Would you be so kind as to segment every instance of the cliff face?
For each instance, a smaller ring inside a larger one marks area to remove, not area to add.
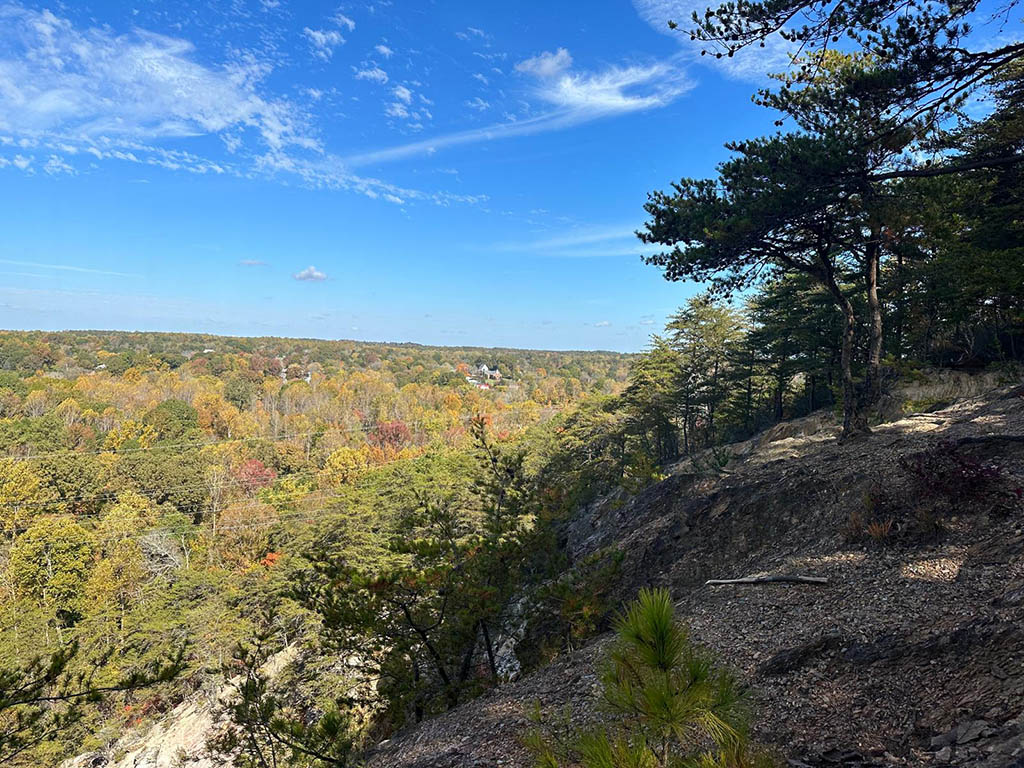
[[[202,756],[206,739],[214,726],[213,706],[207,702],[197,700],[180,704],[158,723],[149,728],[121,739],[111,749],[79,756],[62,764],[61,768],[161,768],[180,768],[183,764],[193,768],[217,768],[217,764]],[[184,758],[189,758],[189,762],[183,763]]]
[[[778,748],[794,766],[897,765],[1024,766],[1024,508],[1012,498],[997,509],[967,499],[955,503],[938,539],[892,538],[881,545],[850,542],[846,530],[879,488],[910,494],[897,457],[959,439],[964,456],[1001,465],[1007,488],[1024,487],[1024,443],[992,439],[995,435],[1024,435],[1024,388],[1003,389],[931,412],[906,416],[877,426],[871,435],[840,445],[834,426],[819,416],[783,425],[739,447],[723,474],[698,473],[689,462],[677,465],[666,480],[635,496],[608,497],[580,511],[567,526],[567,545],[572,561],[611,547],[623,553],[615,599],[629,600],[642,585],[669,586],[678,601],[678,611],[698,641],[713,649],[749,682],[758,714],[754,737]],[[609,639],[607,635],[453,711],[402,733],[379,746],[368,762],[375,768],[405,768],[531,765],[520,739],[532,727],[526,715],[535,704],[583,725],[598,714],[596,670]],[[209,707],[196,703],[183,705],[162,723],[119,744],[106,755],[83,756],[66,767],[102,766],[163,768],[185,753],[201,759],[186,765],[218,768],[200,758],[201,746],[212,724]],[[828,577],[829,585],[705,586],[706,579],[794,573]]]
[[[1017,502],[989,515],[974,501],[956,503],[940,537],[930,541],[891,541],[882,546],[850,544],[844,531],[875,489],[901,485],[897,456],[927,449],[942,441],[966,439],[963,454],[1002,465],[1010,487],[1024,486],[1024,443],[986,439],[994,435],[1024,435],[1024,388],[999,390],[934,412],[908,416],[876,427],[872,435],[839,445],[834,428],[813,420],[789,425],[737,449],[741,455],[718,477],[701,476],[682,464],[665,481],[630,499],[608,498],[583,510],[569,526],[569,549],[576,560],[607,546],[624,554],[618,596],[626,600],[645,584],[670,586],[695,638],[715,650],[751,683],[758,714],[755,737],[779,748],[794,765],[902,765],[1024,766],[1024,512]],[[525,713],[537,702],[552,713],[571,712],[574,721],[585,722],[596,712],[596,666],[608,638],[598,638],[587,647],[381,745],[370,761],[376,767],[530,765],[519,739],[531,727]],[[708,578],[795,573],[828,577],[829,586],[766,585],[705,587]]]
[[[227,680],[212,696],[195,696],[179,704],[157,722],[129,733],[102,750],[77,756],[62,763],[60,768],[226,768],[228,763],[207,756],[206,743],[217,727],[220,707],[236,693],[238,679]],[[297,648],[290,646],[271,657],[262,669],[265,673],[272,676],[295,658]]]

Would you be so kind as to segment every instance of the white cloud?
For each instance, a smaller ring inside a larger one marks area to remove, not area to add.
[[[123,149],[142,140],[192,137],[235,129],[254,130],[268,147],[275,151],[291,145],[313,148],[317,146],[297,112],[285,101],[264,99],[256,89],[271,68],[249,56],[219,68],[202,65],[193,59],[194,47],[184,40],[139,30],[120,36],[102,28],[79,29],[48,11],[38,12],[8,5],[0,9],[0,72],[0,129],[20,137],[25,141],[58,140],[62,143]]]
[[[50,155],[44,167],[44,171],[48,174],[54,176],[63,174],[76,175],[75,169],[71,166],[59,155]]]
[[[471,76],[480,82],[484,85],[489,85],[489,81],[487,77],[481,73],[476,73]]]
[[[335,24],[340,27],[345,26],[349,32],[354,31],[356,25],[354,21],[340,12],[337,12],[332,18]]]
[[[488,36],[484,30],[473,27],[467,27],[465,31],[457,31],[454,35],[463,40],[468,40],[475,38],[486,39]]]
[[[387,73],[378,66],[375,65],[355,70],[355,78],[361,80],[365,80],[382,84],[386,84],[389,79]]]
[[[491,108],[491,104],[478,96],[464,102],[465,106],[471,109],[482,112]]]
[[[323,281],[327,279],[327,275],[312,265],[293,275],[294,279],[300,281]]]
[[[480,203],[487,197],[399,187],[380,179],[358,175],[337,155],[325,151],[302,108],[269,92],[267,80],[273,66],[251,55],[234,52],[229,63],[200,62],[194,46],[187,40],[137,29],[119,35],[107,28],[79,26],[48,11],[31,10],[0,1],[0,167],[55,174],[92,167],[105,160],[197,174],[280,177],[316,188],[343,190],[390,202],[420,202],[442,206]],[[223,160],[203,156],[192,148],[212,145],[203,137],[215,137],[224,145]],[[370,61],[361,77],[386,83],[387,75]],[[326,95],[311,88],[300,94],[305,104]],[[419,123],[431,118],[425,107],[408,114]]]
[[[346,42],[345,38],[336,30],[328,30],[312,29],[306,26],[302,31],[310,42],[314,55],[322,60],[326,61],[330,60],[336,47]]]
[[[371,199],[403,204],[408,201],[423,202],[445,207],[457,204],[474,205],[486,202],[487,195],[470,195],[427,191],[398,186],[376,178],[357,175],[352,172],[348,163],[333,154],[309,158],[297,158],[280,155],[266,155],[260,169],[267,173],[286,173],[296,175],[309,187],[327,189],[341,189],[363,195]]]
[[[640,16],[655,30],[676,39],[687,57],[708,66],[719,68],[730,77],[747,80],[765,80],[767,74],[785,71],[790,65],[789,46],[777,33],[768,39],[764,48],[755,45],[747,47],[732,57],[717,58],[710,54],[701,57],[701,50],[709,47],[699,41],[691,41],[687,32],[692,22],[693,12],[703,14],[710,4],[706,0],[633,0],[633,5]],[[669,29],[668,20],[676,22],[680,27],[675,30]]]
[[[605,320],[594,323],[594,327],[599,328],[610,327],[612,322]]]
[[[379,44],[374,47],[374,49],[377,53],[387,59],[394,55],[394,50],[383,44]]]
[[[263,260],[255,259],[243,259],[239,261],[239,265],[250,267],[257,267],[266,266],[267,262]]]
[[[539,78],[549,78],[561,74],[570,68],[572,64],[572,58],[566,48],[560,48],[555,52],[544,52],[536,56],[517,63],[515,67],[517,71],[535,76]]]
[[[433,138],[348,157],[345,161],[354,166],[394,161],[421,154],[430,154],[443,148],[564,129],[600,118],[666,106],[692,87],[691,82],[673,59],[652,64],[609,68],[599,72],[574,72],[565,68],[572,60],[567,52],[543,55],[520,63],[520,71],[533,76],[536,81],[532,90],[535,97],[548,104],[549,111],[520,119],[513,115],[503,123],[451,133]],[[467,106],[479,109],[487,104],[481,100],[479,104],[466,102]]]
[[[392,103],[385,109],[385,113],[387,116],[401,119],[407,119],[410,115],[408,108],[401,102],[396,101]]]
[[[554,78],[545,77],[536,91],[539,96],[554,105],[584,112],[602,114],[640,110],[665,105],[691,86],[687,81],[673,72],[672,68],[662,63],[648,66],[615,67],[598,73],[566,73]]]
[[[394,88],[393,91],[394,96],[399,100],[407,104],[411,103],[412,96],[412,92],[404,86],[399,85]]]

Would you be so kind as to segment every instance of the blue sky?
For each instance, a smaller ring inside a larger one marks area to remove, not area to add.
[[[197,3],[137,2],[12,3],[0,4],[0,328],[113,328],[556,348],[638,349],[695,287],[668,283],[639,261],[642,249],[631,233],[642,223],[645,194],[679,177],[708,175],[725,155],[722,142],[770,131],[772,116],[749,102],[765,71],[781,67],[781,50],[771,47],[723,63],[702,59],[686,38],[667,29],[667,18],[684,19],[699,2],[668,0],[608,2],[297,2],[293,0],[217,0]]]

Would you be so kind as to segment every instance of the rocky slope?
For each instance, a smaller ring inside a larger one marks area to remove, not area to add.
[[[896,457],[951,440],[967,440],[963,452],[1004,466],[1008,487],[1024,486],[1024,443],[989,439],[998,435],[1024,435],[1024,386],[977,393],[995,384],[992,378],[950,377],[909,397],[904,392],[890,403],[890,414],[906,399],[932,403],[931,412],[896,418],[876,427],[871,435],[842,445],[827,414],[790,422],[733,449],[736,455],[723,473],[711,476],[683,462],[662,482],[633,497],[613,496],[581,510],[569,524],[566,541],[573,561],[612,547],[624,554],[614,599],[628,600],[644,585],[670,586],[696,639],[719,652],[749,682],[758,712],[755,738],[775,746],[793,766],[953,765],[983,767],[1024,766],[1024,511],[1018,503],[990,515],[966,501],[945,524],[945,534],[931,542],[892,541],[883,546],[851,544],[844,532],[872,489],[883,485],[903,488]],[[405,768],[531,765],[520,739],[532,727],[526,713],[537,703],[582,725],[597,716],[597,667],[610,638],[604,636],[540,669],[381,744],[368,761],[373,768]],[[127,737],[104,753],[79,757],[69,767],[170,768],[187,755],[205,768],[218,768],[200,755],[211,721],[209,702],[187,702],[153,729]],[[765,585],[708,587],[705,579],[795,573],[828,577],[828,586]]]
[[[609,546],[625,553],[619,597],[627,599],[642,585],[669,585],[694,636],[736,667],[751,685],[759,714],[755,737],[778,748],[793,766],[896,765],[1024,766],[1024,514],[1019,503],[998,514],[986,514],[968,502],[957,508],[941,538],[926,544],[893,542],[883,547],[849,544],[844,533],[851,515],[864,508],[866,495],[877,485],[900,484],[897,456],[950,440],[967,439],[962,451],[1003,465],[1013,488],[1024,485],[1024,443],[989,439],[995,435],[1024,435],[1024,388],[1000,390],[929,413],[909,416],[876,427],[872,435],[844,445],[837,443],[835,428],[817,418],[787,425],[737,450],[742,454],[721,477],[707,478],[680,464],[667,480],[630,499],[609,498],[585,510],[572,522],[568,540],[575,559]],[[520,738],[531,727],[526,714],[536,701],[551,712],[568,711],[578,723],[592,718],[596,710],[596,664],[608,639],[599,637],[588,647],[399,736],[379,748],[369,763],[376,768],[417,768],[428,766],[529,766]],[[794,573],[829,577],[829,586],[771,585],[708,587],[706,578]]]

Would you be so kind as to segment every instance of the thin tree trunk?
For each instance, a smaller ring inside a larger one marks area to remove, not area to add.
[[[745,434],[750,434],[752,430],[752,389],[753,367],[753,351],[751,348],[749,359],[748,372],[746,386],[746,397],[744,423],[745,425]]]
[[[897,248],[896,258],[897,270],[897,294],[895,340],[895,355],[898,360],[902,360],[904,356],[903,346],[904,342],[904,333],[906,293],[903,256],[901,250]]]
[[[842,439],[848,438],[861,428],[857,418],[857,393],[852,371],[853,346],[856,330],[856,316],[852,302],[843,294],[835,282],[831,281],[830,290],[842,310],[844,317],[844,328],[841,347],[840,364],[843,382],[843,426]]]
[[[881,396],[880,367],[883,337],[883,324],[881,304],[879,299],[878,290],[881,245],[879,227],[872,227],[871,240],[866,247],[867,262],[865,274],[870,321],[870,330],[865,393],[866,397],[865,405],[874,405]]]
[[[841,345],[840,364],[843,383],[843,430],[840,440],[847,439],[861,429],[867,430],[867,423],[858,423],[857,414],[857,393],[852,371],[853,348],[856,331],[856,316],[854,306],[848,297],[844,295],[836,279],[834,265],[829,261],[827,249],[823,246],[819,251],[820,270],[811,273],[823,283],[844,315],[844,326]]]

